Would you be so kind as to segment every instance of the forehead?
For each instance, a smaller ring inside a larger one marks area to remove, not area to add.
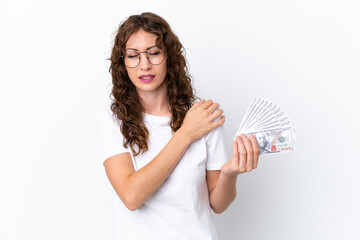
[[[152,33],[146,32],[143,30],[141,29],[131,35],[130,36],[126,44],[126,49],[130,48],[139,50],[140,51],[146,50],[148,47],[156,45],[156,41],[157,37],[156,35]]]

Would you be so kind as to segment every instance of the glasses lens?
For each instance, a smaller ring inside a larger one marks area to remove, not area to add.
[[[161,64],[164,58],[164,55],[162,50],[157,48],[153,48],[148,51],[148,58],[151,64],[156,65],[157,65]]]
[[[147,57],[149,62],[153,65],[157,65],[161,64],[164,59],[164,54],[162,50],[158,48],[155,47],[150,49],[146,52],[142,52],[140,53],[136,51],[127,51],[124,57],[124,62],[126,66],[132,68],[136,67],[139,63],[140,59],[139,54],[143,53],[147,53]]]
[[[135,51],[130,51],[126,53],[124,58],[124,62],[126,66],[132,68],[137,66],[139,62],[139,54]]]

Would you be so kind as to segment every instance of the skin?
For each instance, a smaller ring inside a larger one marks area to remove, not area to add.
[[[185,117],[182,125],[178,131],[176,131],[168,143],[156,157],[145,166],[137,171],[133,167],[131,157],[129,153],[124,153],[113,156],[109,158],[104,162],[105,169],[109,180],[116,192],[127,208],[133,211],[140,207],[152,193],[158,189],[170,174],[175,167],[190,144],[224,123],[223,110],[219,109],[219,104],[215,103],[211,100],[202,100],[191,107]],[[222,166],[221,170],[207,170],[206,177],[209,193],[210,205],[215,213],[220,213],[226,210],[229,205],[236,198],[236,179],[239,174],[251,171],[257,167],[258,161],[259,151],[256,140],[254,136],[250,136],[250,139],[244,135],[235,139],[233,146],[233,155],[231,159]],[[159,65],[151,65],[146,58],[146,54],[141,54],[141,59],[139,65],[135,68],[127,68],[128,75],[133,83],[135,85],[145,112],[152,115],[162,116],[166,116],[170,115],[169,106],[167,99],[167,90],[165,82],[166,70],[166,59]],[[144,51],[148,48],[155,45],[156,35],[141,30],[131,35],[125,47],[135,49],[139,51]],[[146,83],[140,81],[138,77],[145,74],[152,74],[156,76],[153,81]],[[221,116],[220,120],[214,121],[220,117]]]
[[[165,78],[167,71],[166,63],[167,59],[166,59],[159,65],[152,65],[147,59],[145,54],[140,54],[140,61],[139,65],[135,68],[127,68],[128,75],[133,84],[135,85],[140,98],[140,100],[145,109],[145,113],[152,114],[150,115],[166,116],[170,115],[169,106],[167,100],[167,87],[165,82]],[[126,44],[126,49],[135,49],[140,52],[143,51],[152,46],[155,46],[156,35],[146,32],[140,29],[139,31],[131,35]],[[146,75],[151,74],[155,75],[155,79],[148,83],[143,82],[138,78],[142,75]]]

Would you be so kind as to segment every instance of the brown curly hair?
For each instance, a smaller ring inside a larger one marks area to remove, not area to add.
[[[167,73],[165,79],[167,86],[167,95],[172,117],[169,125],[174,133],[181,127],[184,117],[196,98],[191,83],[191,78],[189,74],[184,55],[184,49],[178,38],[172,31],[168,23],[162,17],[150,12],[146,12],[139,15],[133,15],[120,24],[115,37],[110,59],[111,63],[109,70],[112,76],[112,91],[110,95],[112,101],[111,108],[112,112],[121,121],[120,130],[124,137],[123,147],[130,147],[134,156],[137,156],[141,151],[144,152],[148,150],[147,140],[149,133],[143,121],[143,107],[140,103],[136,88],[130,79],[127,73],[126,68],[121,57],[126,51],[126,43],[131,35],[141,29],[157,36],[156,45],[163,50],[167,58]],[[135,144],[139,147],[137,153],[134,149]]]

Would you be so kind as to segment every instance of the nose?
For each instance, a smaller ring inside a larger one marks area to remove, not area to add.
[[[147,57],[147,53],[143,53],[142,55],[141,53],[139,54],[140,60],[139,58],[140,63],[139,63],[141,71],[142,70],[149,70],[151,68],[151,64],[148,60]]]

